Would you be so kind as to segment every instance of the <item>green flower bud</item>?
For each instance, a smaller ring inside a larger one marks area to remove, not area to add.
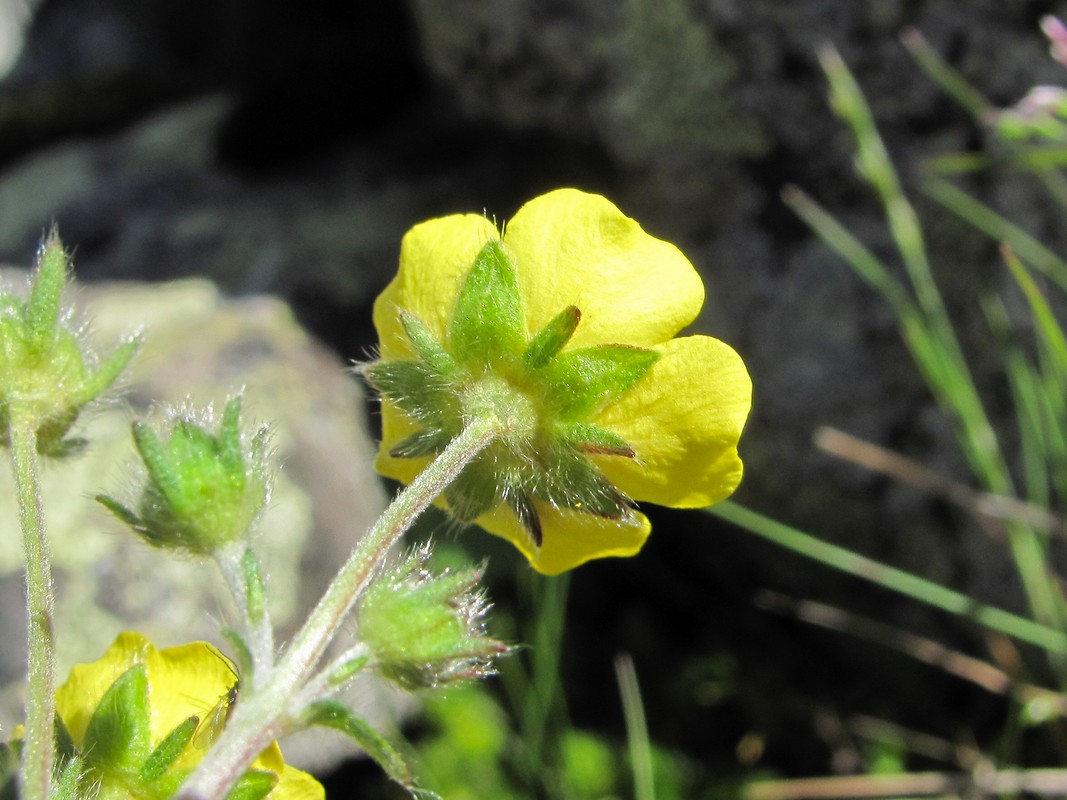
[[[211,433],[187,415],[178,415],[172,424],[168,435],[163,441],[144,423],[133,423],[133,436],[147,473],[136,513],[110,496],[100,495],[96,499],[151,544],[162,547],[173,547],[207,555],[246,535],[267,502],[270,486],[266,460],[268,429],[262,427],[246,441],[239,424],[240,398],[233,398],[225,407],[218,433]]]
[[[61,305],[62,293],[68,281],[69,259],[54,227],[39,248],[28,296],[25,300],[6,292],[0,293],[0,441],[9,442],[12,419],[30,419],[35,424],[38,451],[48,455],[62,455],[76,448],[82,442],[65,438],[82,409],[114,383],[136,350],[139,341],[131,339],[121,345],[109,356],[98,363],[95,357],[82,343],[79,331],[73,329]]]
[[[483,676],[490,673],[492,659],[508,652],[508,646],[485,635],[483,619],[488,608],[483,595],[477,588],[482,575],[481,569],[471,568],[433,574],[426,565],[430,549],[422,548],[409,555],[378,578],[366,591],[359,608],[359,630],[361,639],[371,651],[374,665],[382,675],[407,690],[434,687],[444,683]]]

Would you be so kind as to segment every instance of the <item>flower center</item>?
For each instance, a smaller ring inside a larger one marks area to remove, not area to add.
[[[504,438],[515,443],[531,443],[541,425],[541,410],[529,393],[507,378],[493,373],[487,373],[467,387],[461,402],[466,422],[476,418],[492,417],[501,422],[505,431]]]

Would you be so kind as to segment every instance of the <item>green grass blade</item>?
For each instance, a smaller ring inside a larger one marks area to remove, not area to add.
[[[627,654],[621,654],[615,658],[615,671],[620,693],[624,714],[628,746],[634,783],[634,800],[656,800],[652,755],[652,751],[641,694],[633,659]]]
[[[992,108],[992,104],[957,71],[949,65],[915,28],[906,28],[901,35],[902,42],[917,64],[932,81],[977,119],[981,120]]]
[[[970,620],[1021,641],[1028,642],[1056,655],[1067,655],[1067,634],[1060,630],[976,601],[970,597],[908,572],[884,564],[845,548],[822,541],[808,534],[759,514],[730,501],[725,501],[705,510],[709,513],[796,553],[924,603]]]
[[[877,256],[811,197],[795,186],[789,186],[782,191],[782,199],[827,245],[841,256],[865,282],[885,299],[899,316],[913,313],[913,304],[904,288],[897,279],[893,277]]]
[[[1003,247],[1002,254],[1011,274],[1026,298],[1031,310],[1038,336],[1053,358],[1055,368],[1060,375],[1067,375],[1067,339],[1053,312],[1049,303],[1023,264],[1010,248]]]
[[[1000,360],[1004,365],[1019,434],[1022,466],[1028,501],[1045,509],[1049,507],[1050,465],[1050,441],[1044,432],[1045,406],[1041,388],[1043,379],[1026,357],[1011,335],[1011,325],[1007,310],[1001,298],[992,296],[983,305],[988,325],[998,343],[1001,353]]]
[[[1067,292],[1067,262],[1018,226],[947,181],[935,179],[930,181],[923,187],[926,194],[996,241],[1006,244],[1022,258],[1055,283],[1062,290]]]

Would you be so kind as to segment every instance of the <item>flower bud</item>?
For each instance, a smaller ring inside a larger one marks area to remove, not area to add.
[[[78,332],[71,327],[61,305],[62,292],[68,281],[68,257],[54,227],[39,248],[28,296],[25,300],[6,292],[0,293],[0,436],[6,443],[10,438],[10,426],[15,418],[29,419],[35,426],[38,451],[48,455],[62,455],[77,447],[81,442],[65,438],[83,408],[103,393],[119,376],[138,346],[136,338],[123,343],[109,356],[98,363],[92,353],[83,345]]]
[[[246,443],[239,426],[240,399],[235,397],[225,406],[218,434],[211,433],[186,415],[176,418],[164,442],[144,423],[133,423],[133,436],[148,474],[136,513],[109,496],[97,496],[99,501],[152,545],[177,548],[207,555],[246,535],[268,500],[270,485],[266,464],[267,428],[260,428]]]
[[[491,659],[509,652],[508,646],[486,635],[483,620],[488,607],[481,591],[477,588],[482,575],[482,569],[470,568],[433,574],[426,565],[430,549],[423,548],[409,555],[378,578],[366,591],[359,609],[359,628],[361,640],[369,647],[376,667],[382,675],[407,690],[434,687],[443,683],[483,676],[491,672]]]

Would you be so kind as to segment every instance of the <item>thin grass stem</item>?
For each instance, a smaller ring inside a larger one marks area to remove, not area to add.
[[[965,595],[913,574],[887,565],[842,547],[825,542],[797,529],[776,521],[729,501],[725,501],[705,510],[711,514],[796,553],[929,605],[973,621],[980,625],[1042,648],[1050,653],[1060,655],[1067,654],[1067,636],[1064,632],[997,608],[982,604]]]

